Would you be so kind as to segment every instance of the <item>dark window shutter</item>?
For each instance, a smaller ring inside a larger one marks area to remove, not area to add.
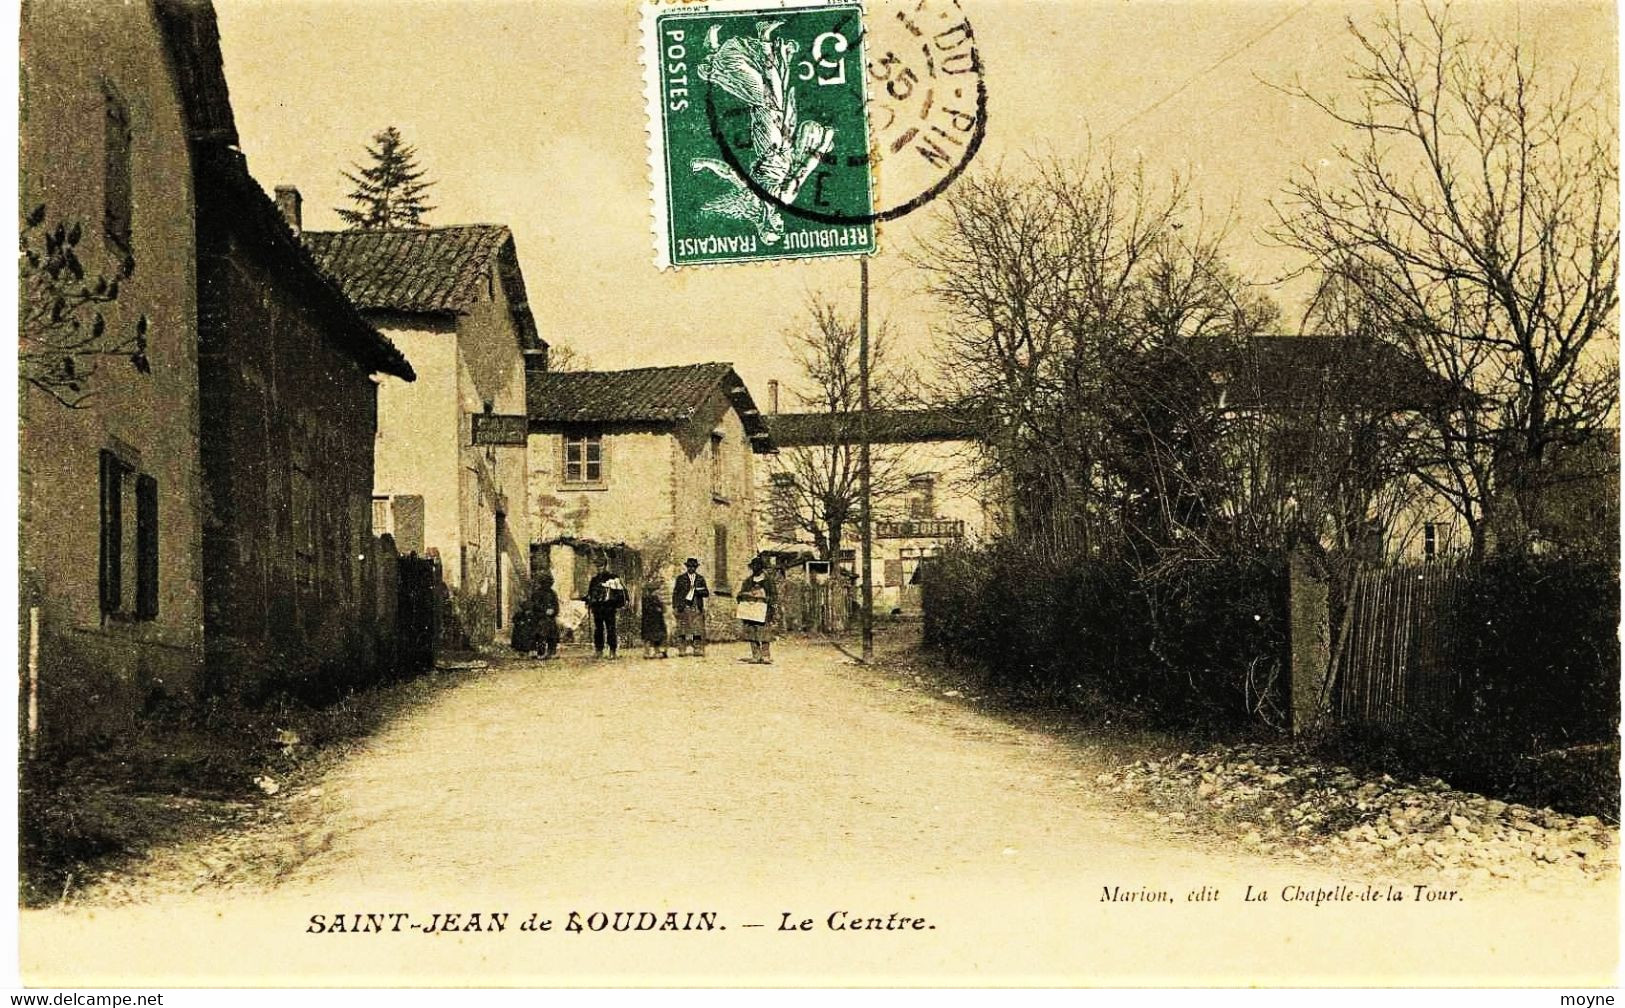
[[[158,555],[158,496],[156,478],[142,474],[136,480],[136,496],[137,514],[136,518],[137,580],[136,614],[138,618],[151,619],[157,617],[159,600],[158,587],[159,568]]]
[[[122,465],[112,452],[104,450],[100,452],[100,515],[101,521],[99,582],[101,610],[105,613],[116,613],[121,607],[122,535],[123,521],[121,491]]]
[[[107,235],[127,249],[130,245],[132,212],[132,180],[131,135],[128,111],[122,101],[110,94],[105,97],[105,129],[104,216]]]

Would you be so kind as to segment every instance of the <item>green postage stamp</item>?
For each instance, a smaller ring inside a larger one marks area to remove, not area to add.
[[[656,257],[659,267],[872,253],[875,241],[870,145],[865,106],[862,6],[849,2],[722,0],[703,4],[655,5],[644,8],[643,35]]]

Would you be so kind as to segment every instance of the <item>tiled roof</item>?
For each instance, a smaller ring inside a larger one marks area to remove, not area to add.
[[[944,409],[924,410],[874,410],[870,412],[870,443],[895,444],[971,439],[977,436],[973,425],[962,413]],[[764,418],[775,444],[784,447],[856,443],[858,439],[860,412],[789,413],[773,414]]]
[[[742,381],[729,363],[702,364],[610,371],[532,372],[527,375],[527,410],[532,426],[580,423],[680,423],[693,418],[714,392],[721,388],[739,412],[756,451],[770,450],[771,444],[759,413]]]
[[[155,0],[154,9],[175,75],[193,155],[193,179],[199,206],[199,225],[237,234],[246,250],[270,264],[281,281],[293,285],[327,322],[323,332],[335,345],[370,369],[413,380],[414,370],[395,346],[372,327],[314,262],[286,226],[272,202],[249,174],[238,141],[224,70],[215,12],[209,0]]]
[[[156,0],[154,8],[176,76],[177,92],[181,96],[189,140],[237,146],[238,139],[224,71],[214,10],[209,0]]]
[[[1257,335],[1225,353],[1226,404],[1235,407],[1285,408],[1330,403],[1400,409],[1424,409],[1448,401],[1453,395],[1452,384],[1426,367],[1422,361],[1398,346],[1371,338],[1318,335]]]
[[[456,312],[486,298],[487,275],[505,247],[514,241],[508,227],[498,225],[479,224],[447,227],[388,229],[361,229],[333,232],[303,232],[304,241],[322,268],[340,284],[347,296],[364,309],[416,312]]]
[[[209,227],[233,231],[244,238],[243,248],[272,265],[280,282],[292,285],[323,320],[325,333],[345,352],[370,369],[414,381],[415,372],[400,350],[365,320],[357,308],[317,266],[304,246],[295,238],[272,201],[250,176],[239,152],[227,149],[215,149],[199,155],[193,163],[201,223]]]

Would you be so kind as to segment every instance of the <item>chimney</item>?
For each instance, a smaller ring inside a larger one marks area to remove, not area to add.
[[[534,372],[545,372],[549,370],[549,356],[547,344],[543,343],[538,346],[523,349],[524,367],[527,374]]]
[[[769,400],[769,415],[777,415],[779,412],[779,380],[773,379],[768,382]]]
[[[275,206],[296,238],[302,234],[302,198],[298,188],[290,185],[280,185],[275,187]]]

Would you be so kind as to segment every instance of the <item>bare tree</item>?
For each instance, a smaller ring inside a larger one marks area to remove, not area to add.
[[[820,443],[782,448],[770,464],[774,489],[764,504],[770,526],[810,545],[821,559],[838,561],[848,534],[854,530],[860,516],[860,441],[859,335],[856,321],[842,314],[829,299],[817,294],[808,298],[809,327],[785,333],[804,380],[806,390],[795,395],[801,406],[818,415],[825,434]],[[902,400],[906,370],[894,362],[890,330],[882,323],[870,338],[871,416],[876,424],[884,424],[884,411],[895,408]],[[871,451],[871,495],[875,514],[882,517],[907,487],[908,479],[900,453],[893,447],[878,444]]]
[[[578,371],[589,370],[592,366],[590,356],[571,345],[562,343],[551,343],[548,347],[548,369],[554,371]]]
[[[1586,442],[1614,413],[1617,403],[1618,160],[1614,105],[1605,89],[1581,90],[1579,73],[1556,82],[1517,44],[1471,38],[1452,22],[1448,6],[1427,5],[1414,23],[1394,11],[1368,30],[1349,24],[1359,48],[1353,75],[1362,90],[1351,106],[1290,89],[1355,133],[1327,174],[1308,171],[1291,183],[1279,213],[1278,237],[1312,255],[1316,269],[1337,277],[1357,294],[1385,337],[1411,350],[1458,392],[1432,413],[1417,438],[1417,476],[1450,501],[1472,533],[1474,551],[1521,546],[1546,486],[1552,455]]]
[[[1222,473],[1208,359],[1226,342],[1273,324],[1277,312],[1229,270],[1223,258],[1224,230],[1207,228],[1179,176],[1154,187],[1139,168],[1125,170],[1110,162],[1041,162],[1018,174],[997,169],[964,179],[941,202],[939,238],[916,260],[931,278],[929,286],[949,316],[940,339],[938,396],[983,418],[990,440],[991,477],[1010,487],[1016,526],[1060,551],[1097,551],[1136,542],[1158,548],[1190,534],[1215,512]]]
[[[1177,178],[1169,194],[1153,199],[1142,172],[1122,172],[1117,166],[1044,162],[1018,173],[999,168],[961,179],[940,201],[938,238],[915,260],[930,276],[928,287],[948,316],[939,338],[939,397],[972,410],[990,424],[992,473],[1010,487],[1015,521],[1033,535],[1043,526],[1059,540],[1093,540],[1094,512],[1088,500],[1099,455],[1099,410],[1077,408],[1099,382],[1098,346],[1116,336],[1112,331],[1135,277],[1156,243],[1169,233],[1186,195]]]

